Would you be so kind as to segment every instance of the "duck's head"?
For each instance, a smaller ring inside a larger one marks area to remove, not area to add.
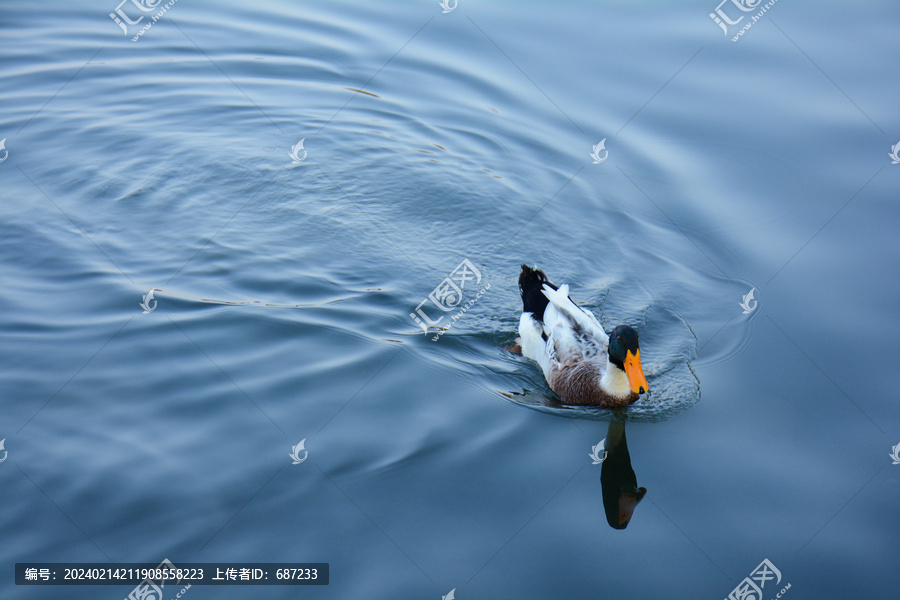
[[[610,336],[608,350],[609,362],[625,372],[632,392],[636,394],[648,392],[649,386],[643,372],[640,360],[640,353],[637,332],[631,327],[627,325],[620,325],[614,329]]]

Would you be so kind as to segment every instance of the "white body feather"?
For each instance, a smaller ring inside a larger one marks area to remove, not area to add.
[[[554,378],[561,367],[572,366],[582,362],[595,363],[602,375],[599,385],[605,393],[623,399],[632,393],[625,372],[608,361],[608,336],[594,315],[573,303],[568,297],[569,285],[561,285],[557,291],[545,284],[542,291],[549,301],[544,311],[543,324],[533,318],[532,313],[523,313],[520,318],[519,331],[523,355],[536,361],[540,366],[548,383],[554,388]]]

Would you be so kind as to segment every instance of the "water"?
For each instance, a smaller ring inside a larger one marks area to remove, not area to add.
[[[443,15],[437,2],[248,3],[183,0],[133,43],[108,16],[115,3],[61,2],[3,6],[0,133],[9,157],[0,164],[3,340],[0,431],[8,457],[0,466],[0,597],[123,599],[131,587],[15,587],[13,563],[34,562],[329,562],[330,586],[251,588],[252,597],[393,598],[470,598],[725,597],[766,558],[783,578],[764,587],[768,599],[790,583],[786,598],[896,596],[900,470],[887,455],[900,440],[896,394],[898,242],[894,202],[900,170],[886,155],[898,140],[896,3],[869,2],[864,9],[778,2],[735,44],[708,17],[716,3],[466,3]],[[625,322],[638,328],[652,393],[626,413],[556,407],[535,363],[511,353],[520,307],[515,282],[522,262],[541,266],[609,327]],[[466,258],[482,278],[464,289],[466,303],[490,286],[436,342],[408,316]],[[647,489],[624,531],[609,527],[601,484],[614,480]],[[626,420],[629,460],[592,465],[591,448],[612,435],[610,420]],[[248,589],[193,586],[186,598],[247,598]],[[287,454],[303,439],[309,458],[295,466]],[[608,159],[594,165],[589,152],[604,137]],[[738,303],[753,288],[756,308],[746,316]],[[152,287],[157,305],[146,315],[139,304]]]

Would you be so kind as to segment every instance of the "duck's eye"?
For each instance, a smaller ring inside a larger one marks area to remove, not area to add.
[[[623,341],[621,337],[622,336],[617,336],[617,342],[621,344]]]

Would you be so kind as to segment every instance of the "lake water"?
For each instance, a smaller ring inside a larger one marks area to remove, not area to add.
[[[897,370],[900,169],[888,155],[900,139],[897,99],[900,5],[777,2],[761,15],[722,3],[728,35],[711,18],[717,2],[445,2],[317,2],[175,1],[156,23],[136,3],[50,1],[35,5],[5,3],[0,12],[0,191],[2,373],[0,399],[0,598],[122,599],[132,588],[14,586],[16,562],[328,562],[331,584],[318,587],[192,587],[183,598],[217,598],[459,598],[725,598],[763,563],[763,598],[794,598],[895,598],[900,580],[900,466],[889,457],[900,438]],[[622,322],[637,327],[651,392],[625,412],[556,407],[536,364],[512,352],[521,305],[515,285],[521,263],[537,265],[610,328]],[[602,493],[619,485],[647,490],[624,530],[609,526]],[[604,439],[610,457],[600,465],[589,456]],[[422,331],[423,314],[447,329]],[[446,278],[467,284],[449,297]]]

